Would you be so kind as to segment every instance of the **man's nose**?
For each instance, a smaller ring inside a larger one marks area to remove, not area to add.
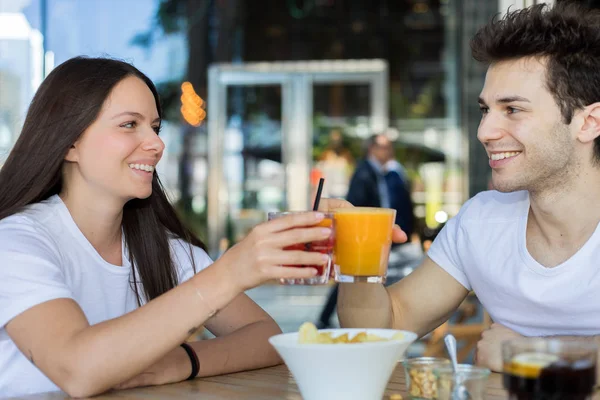
[[[485,145],[491,141],[498,140],[503,136],[505,131],[505,127],[502,123],[499,116],[492,113],[487,113],[482,119],[478,128],[477,137],[480,142]]]

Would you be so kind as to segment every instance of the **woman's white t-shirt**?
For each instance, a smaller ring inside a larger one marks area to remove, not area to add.
[[[537,262],[528,252],[526,244],[526,231],[530,205],[528,191],[505,193],[487,191],[478,194],[463,205],[458,215],[450,220],[434,241],[428,253],[429,257],[469,290],[473,290],[493,320],[525,336],[591,336],[600,335],[600,224],[582,247],[570,258],[558,266],[547,268]]]
[[[10,320],[28,309],[47,301],[60,298],[72,298],[81,308],[91,325],[121,316],[137,308],[137,300],[131,284],[132,270],[124,245],[122,266],[111,265],[101,257],[78,228],[60,197],[53,196],[46,200],[26,207],[23,211],[0,221],[0,397],[16,396],[42,392],[60,390],[21,353],[7,334],[5,327]],[[177,267],[179,282],[184,282],[194,274],[187,243],[171,238],[170,243],[172,256]],[[192,246],[194,260],[197,273],[213,262],[202,249]]]

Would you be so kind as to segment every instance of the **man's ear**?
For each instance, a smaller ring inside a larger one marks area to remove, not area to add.
[[[70,162],[78,162],[79,160],[78,145],[77,141],[76,143],[72,144],[64,159],[65,161]]]
[[[582,112],[581,116],[583,119],[583,123],[578,134],[578,138],[581,142],[586,143],[593,141],[600,135],[600,102],[594,103],[586,107]]]

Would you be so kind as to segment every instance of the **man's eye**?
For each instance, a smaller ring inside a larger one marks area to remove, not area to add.
[[[128,129],[132,129],[136,127],[137,125],[138,124],[134,121],[131,121],[121,125],[121,127]]]
[[[520,110],[517,109],[512,107],[507,107],[507,109],[506,109],[508,114],[511,114],[518,113]]]
[[[479,107],[481,114],[487,114],[489,112],[489,108],[487,107],[481,106]]]

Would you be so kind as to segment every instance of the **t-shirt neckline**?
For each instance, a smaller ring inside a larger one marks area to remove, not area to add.
[[[562,263],[554,267],[546,267],[540,264],[529,252],[527,248],[526,235],[528,218],[530,207],[530,197],[528,192],[527,194],[526,200],[523,204],[524,206],[521,212],[521,217],[519,221],[519,243],[520,253],[525,263],[530,270],[541,275],[550,276],[554,276],[559,274],[566,270],[572,270],[573,268],[577,268],[578,260],[582,254],[586,253],[588,248],[599,241],[595,238],[600,234],[600,222],[596,227],[592,234],[580,249]]]
[[[122,265],[115,265],[105,260],[97,251],[81,231],[73,219],[66,205],[60,197],[59,195],[54,195],[48,199],[57,205],[60,216],[67,228],[84,248],[88,251],[97,262],[114,273],[121,273],[124,275],[129,275],[129,264],[124,236],[122,236]]]

